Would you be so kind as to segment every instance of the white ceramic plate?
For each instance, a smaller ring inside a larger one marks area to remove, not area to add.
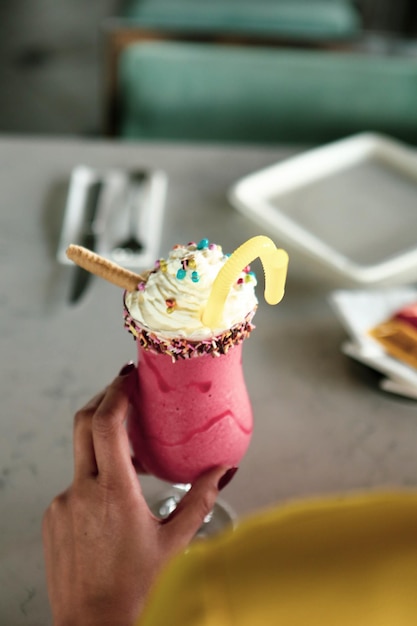
[[[352,342],[344,342],[342,346],[342,352],[348,356],[366,365],[388,377],[392,383],[402,386],[412,388],[417,394],[417,371],[410,367],[406,364],[392,358],[381,350],[378,355],[377,350],[373,353],[364,350],[363,347]]]
[[[241,179],[229,191],[229,199],[234,207],[276,235],[280,242],[290,244],[357,284],[376,285],[405,283],[417,279],[417,152],[401,143],[377,134],[363,133],[306,152]]]
[[[417,371],[413,373],[411,369],[406,370],[407,366],[401,369],[401,363],[396,362],[388,357],[373,357],[363,350],[353,342],[345,342],[342,346],[342,352],[350,357],[379,372],[387,377],[380,380],[379,387],[385,391],[413,399],[417,399]]]
[[[417,388],[410,386],[405,385],[397,382],[388,378],[385,378],[380,381],[380,388],[385,391],[417,400]]]
[[[329,295],[329,301],[336,315],[349,336],[349,340],[344,342],[341,347],[343,353],[356,360],[378,371],[388,378],[381,381],[381,388],[391,392],[413,398],[417,397],[417,370],[403,362],[387,354],[382,345],[369,335],[369,330],[390,317],[405,305],[415,303],[417,299],[417,287],[408,286],[376,290],[336,290]]]

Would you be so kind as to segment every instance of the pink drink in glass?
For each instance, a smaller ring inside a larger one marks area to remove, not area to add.
[[[282,299],[288,257],[284,251],[278,251],[272,241],[260,235],[243,244],[231,255],[225,255],[221,247],[204,239],[197,244],[174,245],[167,259],[158,259],[155,269],[137,285],[136,290],[125,293],[125,325],[138,341],[138,395],[137,406],[128,421],[128,431],[135,457],[146,472],[172,483],[191,483],[203,472],[215,466],[237,466],[245,453],[252,435],[252,410],[242,370],[242,345],[253,329],[251,321],[258,303],[255,293],[256,277],[250,270],[249,261],[260,255],[265,271],[265,296],[268,302],[275,303]]]
[[[215,356],[209,354],[173,361],[170,356],[143,349],[138,341],[138,406],[128,422],[128,431],[134,454],[147,473],[173,483],[191,483],[203,472],[215,466],[223,465],[229,467],[238,465],[247,450],[252,432],[252,410],[242,370],[242,343],[230,347],[226,354]]]
[[[252,432],[252,410],[242,371],[242,344],[253,329],[251,322],[258,303],[255,293],[256,279],[248,263],[260,256],[265,274],[265,300],[276,305],[283,297],[288,261],[287,252],[278,249],[268,237],[260,235],[247,240],[231,255],[225,255],[220,246],[203,239],[197,244],[174,245],[167,259],[158,259],[154,269],[140,275],[115,265],[98,255],[79,246],[70,245],[66,255],[84,269],[97,274],[124,289],[124,315],[126,328],[138,342],[138,400],[128,419],[127,428],[135,456],[145,471],[167,481],[177,483],[191,483],[203,472],[215,466],[236,466],[247,451]]]

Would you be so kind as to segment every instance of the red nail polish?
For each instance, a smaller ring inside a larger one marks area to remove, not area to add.
[[[233,467],[229,469],[225,472],[225,473],[220,479],[217,486],[219,491],[223,489],[227,484],[229,484],[232,479],[236,473],[238,469],[238,467]]]
[[[119,373],[119,376],[125,376],[131,372],[135,367],[135,365],[133,362],[129,362],[122,367]]]

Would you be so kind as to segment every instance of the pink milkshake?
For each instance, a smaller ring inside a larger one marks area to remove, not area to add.
[[[242,370],[242,343],[250,334],[253,328],[252,321],[258,302],[255,294],[256,278],[248,265],[239,271],[226,291],[220,307],[215,307],[214,321],[209,325],[204,319],[204,313],[217,276],[230,260],[223,252],[221,246],[202,240],[198,244],[192,243],[185,246],[174,246],[167,259],[159,259],[155,268],[134,291],[126,291],[124,297],[126,327],[135,337],[138,347],[138,404],[128,423],[128,432],[135,457],[148,473],[172,483],[191,483],[203,472],[217,465],[237,466],[247,450],[252,432],[252,409]]]
[[[234,346],[225,355],[215,358],[209,355],[173,362],[170,357],[145,350],[139,345],[138,378],[140,403],[134,420],[130,420],[128,427],[130,439],[135,455],[148,473],[170,482],[191,483],[202,471],[218,465],[236,466],[246,452],[252,432],[252,410],[242,371],[242,344]]]

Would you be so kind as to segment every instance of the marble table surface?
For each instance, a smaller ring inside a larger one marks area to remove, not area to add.
[[[2,361],[0,439],[0,623],[9,626],[48,626],[50,619],[44,576],[41,536],[41,516],[53,497],[66,488],[72,477],[72,421],[75,410],[113,378],[124,363],[135,358],[135,344],[123,327],[120,289],[96,278],[82,301],[73,306],[67,302],[72,269],[57,264],[56,254],[69,176],[75,165],[84,164],[100,168],[146,166],[160,167],[168,174],[168,197],[160,251],[162,256],[175,243],[207,237],[231,251],[247,238],[265,231],[233,209],[227,199],[227,190],[239,178],[288,156],[292,151],[284,148],[233,147],[119,143],[103,141],[2,136],[0,140],[0,351]],[[291,258],[285,299],[275,308],[261,302],[255,320],[257,328],[244,346],[244,368],[255,416],[255,428],[250,450],[223,496],[239,515],[293,498],[356,490],[416,485],[417,479],[417,418],[415,402],[380,391],[376,373],[351,361],[339,351],[345,334],[328,303],[328,292],[343,285],[309,260],[287,247]],[[162,489],[160,482],[148,476],[141,482],[148,498]]]

